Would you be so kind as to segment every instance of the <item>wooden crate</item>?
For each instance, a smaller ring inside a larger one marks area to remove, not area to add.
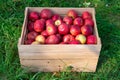
[[[59,14],[63,16],[67,13],[68,10],[73,9],[77,11],[79,13],[84,12],[82,11],[87,11],[91,13],[94,21],[95,26],[94,27],[94,33],[97,37],[97,44],[93,45],[86,45],[88,44],[83,45],[79,44],[80,45],[24,45],[24,41],[26,37],[27,29],[27,25],[28,19],[27,17],[29,12],[34,11],[39,12],[46,7],[27,7],[25,10],[25,16],[23,25],[22,30],[21,37],[19,39],[18,46],[20,62],[22,66],[27,66],[32,71],[42,71],[47,72],[60,71],[64,71],[66,67],[71,66],[73,67],[72,71],[83,72],[95,72],[98,61],[101,48],[101,42],[98,33],[95,16],[95,9],[93,8],[49,8],[47,7],[47,9],[49,9],[53,11],[55,13]]]

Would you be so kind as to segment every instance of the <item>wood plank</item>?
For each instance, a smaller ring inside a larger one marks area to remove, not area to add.
[[[101,42],[98,32],[97,26],[96,22],[95,13],[92,13],[92,17],[94,22],[94,34],[96,35],[97,39],[97,44],[101,44]]]
[[[28,15],[28,8],[25,9],[24,22],[23,23],[21,35],[19,39],[18,45],[24,44],[24,42],[26,38],[27,29],[28,17],[27,19]]]
[[[74,59],[70,60],[64,60],[66,59],[62,60],[21,60],[22,67],[23,66],[25,66],[30,68],[30,70],[35,71],[51,72],[56,71],[63,71],[67,68],[66,67],[71,66],[74,68],[72,69],[73,71],[82,72],[80,71],[85,72],[94,72],[95,71],[98,59],[76,59],[72,60]]]
[[[87,59],[98,58],[99,56],[99,54],[87,52],[83,52],[85,53],[63,53],[57,54],[53,53],[55,54],[50,53],[46,53],[42,54],[44,53],[39,54],[37,53],[20,53],[19,55],[20,59],[79,59],[77,58],[85,59],[83,58]],[[98,51],[98,53],[99,53],[99,52]]]
[[[29,12],[33,11],[40,12],[41,10],[47,8],[45,9],[50,9],[50,10],[54,12],[52,13],[56,13],[61,15],[65,15],[68,11],[69,10],[73,9],[78,13],[81,15],[81,13],[85,11],[89,11],[91,14],[94,13],[95,13],[94,8],[78,8],[68,7],[70,8],[64,7],[27,7],[29,10]]]
[[[98,53],[97,52],[100,51],[101,47],[101,45],[19,45],[18,48],[20,53],[27,52],[43,53],[65,53],[74,52],[72,53],[76,52],[74,53],[79,52],[81,53],[87,51],[85,52],[90,52],[88,51],[92,52],[96,52],[96,53],[96,54],[100,54]]]

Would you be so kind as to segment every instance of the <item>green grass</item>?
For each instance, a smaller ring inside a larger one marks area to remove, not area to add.
[[[120,1],[118,0],[72,0],[0,0],[0,80],[120,80]],[[57,73],[57,75],[55,75],[52,73],[45,73],[41,72],[31,73],[26,70],[21,68],[18,56],[18,51],[17,46],[18,38],[20,37],[21,31],[22,26],[24,17],[24,10],[26,6],[30,6],[49,7],[95,7],[96,11],[96,17],[98,28],[99,35],[102,41],[102,47],[96,72],[94,73],[82,73],[84,72],[79,73],[75,72],[73,73],[69,72],[65,72]],[[90,1],[90,5],[89,3]]]

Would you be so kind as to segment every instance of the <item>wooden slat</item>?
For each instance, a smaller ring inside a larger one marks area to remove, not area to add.
[[[97,39],[97,44],[101,44],[101,41],[99,37],[97,28],[95,16],[95,13],[93,11],[92,16],[94,23],[94,34],[96,35]]]
[[[67,68],[65,67],[71,66],[74,68],[72,69],[73,71],[82,72],[80,71],[85,72],[94,72],[96,69],[96,67],[98,59],[94,58],[95,59],[78,59],[64,60],[66,59],[62,60],[21,60],[21,62],[22,66],[26,66],[29,67],[30,70],[35,71],[51,72],[56,71],[63,71]]]
[[[70,8],[62,7],[57,8],[59,7],[27,7],[29,10],[29,12],[34,11],[39,12],[43,9],[50,9],[50,10],[54,12],[52,13],[56,13],[61,15],[65,15],[68,11],[69,10],[73,9],[78,13],[80,14],[85,11],[89,11],[91,14],[94,13],[95,13],[94,8],[76,8],[70,7],[72,8],[68,7]]]
[[[90,52],[88,51],[92,52],[96,52],[100,51],[100,49],[101,45],[20,45],[19,48],[20,53],[27,52],[33,52],[38,53],[36,52],[40,53],[38,52],[43,53],[57,53],[58,52],[59,53],[64,52],[62,53],[67,52],[65,53],[70,52],[80,52],[81,53],[86,51]]]
[[[28,17],[27,19],[28,15],[28,8],[26,8],[25,11],[24,20],[22,28],[21,37],[19,39],[18,45],[24,44],[25,39],[26,37],[27,29]]]
[[[82,58],[88,58],[97,57],[97,58],[99,57],[100,49],[101,46],[96,47],[96,46],[94,47],[89,45],[89,48],[86,44],[86,46],[84,45],[80,47],[79,45],[75,45],[74,47],[71,45],[66,45],[68,46],[64,45],[60,45],[62,46],[60,48],[59,45],[51,45],[51,46],[50,48],[47,44],[46,46],[42,47],[44,46],[40,47],[38,46],[31,48],[29,46],[27,50],[26,48],[28,47],[22,47],[22,49],[20,49],[25,51],[20,51],[19,56],[20,54],[20,58],[25,59],[25,58],[28,59],[60,59],[58,58],[63,59],[72,59],[84,57]]]
[[[83,59],[87,59],[98,58],[99,56],[99,54],[96,54],[94,51],[92,54],[89,52],[86,52],[82,53],[68,53],[70,54],[66,53],[59,53],[61,54],[53,53],[55,54],[51,53],[43,53],[45,54],[41,53],[42,54],[34,53],[20,53],[19,55],[21,60],[22,59],[45,59],[43,60],[48,59],[76,59],[80,58]],[[98,51],[98,53],[99,53],[99,52]]]

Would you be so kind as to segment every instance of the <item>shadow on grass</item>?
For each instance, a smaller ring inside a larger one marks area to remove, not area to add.
[[[120,36],[120,32],[118,28],[115,24],[110,23],[110,19],[112,18],[109,18],[105,19],[104,17],[99,15],[98,17],[97,15],[97,23],[98,27],[99,35],[101,39],[102,45],[102,47],[98,63],[97,70],[99,70],[102,66],[102,64],[104,64],[111,58],[116,57],[117,59],[118,54],[115,53],[120,49],[118,44],[120,44],[120,40],[119,42]],[[103,68],[106,68],[105,70],[107,70],[107,68],[106,66]],[[109,17],[108,15],[107,17]]]

